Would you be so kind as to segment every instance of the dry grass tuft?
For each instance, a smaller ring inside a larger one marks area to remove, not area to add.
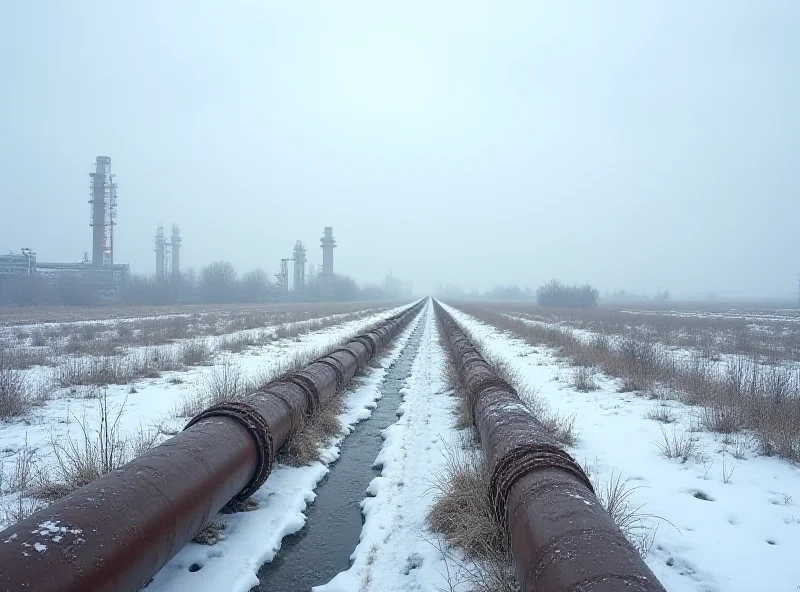
[[[195,535],[191,542],[211,546],[224,539],[223,531],[226,529],[227,524],[216,519],[213,520]]]
[[[663,440],[655,443],[662,456],[668,459],[678,459],[684,463],[697,455],[697,441],[694,436],[686,432],[679,434],[673,426],[671,436],[662,425],[661,429]]]
[[[112,406],[106,391],[97,393],[98,415],[97,424],[92,424],[85,418],[78,420],[81,436],[77,439],[70,436],[60,437],[51,432],[50,441],[54,462],[52,468],[40,467],[35,485],[30,492],[30,497],[50,503],[118,468],[154,447],[159,437],[159,431],[155,428],[146,430],[140,426],[139,431],[124,438],[121,436],[120,421],[124,412],[125,400],[117,407]]]
[[[17,369],[14,359],[14,351],[8,347],[0,344],[0,420],[25,415],[32,407],[34,402],[29,392],[27,377],[24,371]]]
[[[671,408],[665,405],[656,405],[646,414],[646,418],[667,424],[677,422],[677,417]]]
[[[289,439],[279,451],[277,457],[278,462],[295,467],[308,465],[319,459],[320,447],[325,445],[342,432],[342,425],[339,417],[343,409],[343,397],[339,394],[317,409],[313,416],[305,418],[301,426]]]
[[[449,574],[451,588],[462,583],[469,583],[472,589],[482,592],[510,592],[518,590],[508,541],[502,526],[496,519],[489,498],[489,474],[485,459],[479,450],[461,447],[444,449],[446,461],[444,470],[434,477],[433,485],[436,497],[427,517],[431,529],[443,536],[447,544],[463,551],[469,562],[463,560],[455,553],[439,545],[445,560],[455,564],[454,572]]]
[[[642,512],[643,505],[636,505],[632,502],[631,495],[642,486],[630,486],[630,479],[623,480],[620,474],[612,470],[610,478],[607,482],[600,482],[595,479],[593,483],[598,500],[608,513],[625,536],[637,550],[642,558],[646,558],[652,546],[658,527],[653,525],[651,515]]]
[[[587,392],[596,390],[599,388],[595,380],[593,370],[587,366],[579,366],[573,370],[573,385],[575,389],[581,392]]]

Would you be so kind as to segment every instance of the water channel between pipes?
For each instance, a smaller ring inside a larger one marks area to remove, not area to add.
[[[397,420],[397,410],[402,401],[400,392],[411,372],[413,362],[417,354],[427,317],[423,310],[421,319],[397,360],[388,371],[380,388],[382,396],[369,418],[357,424],[352,433],[343,440],[339,459],[330,467],[330,471],[316,489],[317,497],[307,511],[307,521],[300,531],[283,539],[281,550],[270,563],[264,564],[257,575],[261,583],[250,592],[304,592],[330,581],[336,574],[349,568],[350,556],[358,543],[363,524],[360,503],[370,482],[380,471],[371,467],[383,444],[382,431]]]

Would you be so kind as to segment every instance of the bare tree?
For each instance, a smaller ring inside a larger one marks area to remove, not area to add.
[[[202,268],[200,274],[200,293],[203,300],[214,302],[229,302],[235,300],[235,291],[237,276],[235,268],[230,262],[224,261],[217,261]]]

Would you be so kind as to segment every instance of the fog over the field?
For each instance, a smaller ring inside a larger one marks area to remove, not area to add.
[[[364,281],[380,280],[390,270],[425,293],[439,280],[482,289],[501,283],[538,284],[551,278],[594,283],[598,288],[693,295],[712,290],[729,296],[794,295],[800,266],[800,5],[796,0],[673,2],[413,2],[110,1],[6,2],[0,11],[0,205],[0,251],[32,247],[42,261],[77,260],[90,246],[88,174],[97,155],[110,155],[120,188],[115,260],[130,263],[135,274],[154,270],[153,237],[158,223],[179,223],[184,237],[183,264],[197,267],[216,259],[232,260],[240,270],[262,265],[273,275],[298,238],[306,243],[311,263],[321,263],[319,240],[324,226],[333,226],[336,238],[335,269]]]

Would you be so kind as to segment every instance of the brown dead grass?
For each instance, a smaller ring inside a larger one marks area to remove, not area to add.
[[[339,394],[318,409],[313,416],[304,418],[300,428],[293,434],[280,450],[277,455],[277,461],[283,464],[296,467],[308,465],[319,459],[320,449],[341,433],[342,427],[339,417],[343,409],[343,397]]]
[[[490,475],[482,452],[466,441],[461,446],[444,448],[446,462],[444,470],[435,476],[432,484],[435,494],[435,499],[428,513],[427,520],[432,530],[442,535],[449,546],[460,549],[466,556],[467,562],[448,549],[440,547],[446,562],[453,564],[453,570],[448,566],[448,577],[451,588],[463,583],[469,584],[471,589],[481,592],[514,592],[518,590],[510,548],[503,527],[495,517],[489,498]]]

